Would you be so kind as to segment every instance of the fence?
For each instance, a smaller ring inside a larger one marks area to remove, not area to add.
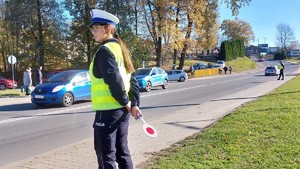
[[[201,77],[215,75],[219,74],[219,68],[213,68],[211,69],[203,69],[195,70],[194,75],[194,77]]]

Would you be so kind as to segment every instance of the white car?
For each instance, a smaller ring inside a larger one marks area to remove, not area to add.
[[[168,76],[169,81],[173,81],[184,82],[187,78],[188,80],[188,76],[187,76],[186,72],[182,71],[184,70],[166,70],[166,72],[168,75]]]
[[[225,61],[219,60],[215,63],[218,65],[220,65],[221,68],[224,68],[226,66]]]
[[[265,70],[265,76],[274,75],[279,75],[280,74],[280,70],[277,65],[273,66],[267,66]]]

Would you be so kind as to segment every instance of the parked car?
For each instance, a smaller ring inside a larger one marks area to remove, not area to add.
[[[218,65],[220,65],[221,68],[224,68],[226,65],[225,61],[219,60],[215,63]]]
[[[258,58],[258,60],[256,61],[260,62],[264,62],[264,58]]]
[[[32,91],[31,95],[31,99],[32,103],[37,104],[35,105],[41,106],[53,104],[59,104],[65,107],[67,107],[73,104],[73,102],[81,100],[87,100],[91,99],[91,85],[90,78],[88,70],[69,70],[67,71],[63,71],[54,75],[47,80],[43,83],[39,85]]]
[[[194,70],[203,69],[207,68],[207,64],[206,63],[198,62],[200,63],[196,63],[190,67],[190,70]]]
[[[221,69],[222,68],[219,64],[215,64],[210,67],[212,68],[220,68]]]
[[[0,90],[11,89],[14,87],[15,89],[17,86],[17,82],[9,79],[4,78],[6,77],[0,76]]]
[[[280,70],[277,65],[273,65],[275,66],[267,66],[265,70],[265,76],[274,75],[279,75],[280,71]]]
[[[168,76],[169,81],[173,81],[184,82],[187,78],[188,80],[188,77],[185,71],[181,70],[166,70],[166,72],[168,75]]]
[[[157,67],[153,67],[151,68],[140,68],[135,71],[136,78],[137,80],[141,91],[147,91],[147,92],[151,91],[152,87],[158,86],[162,86],[163,89],[166,89],[168,86],[168,76],[166,72],[161,68]]]

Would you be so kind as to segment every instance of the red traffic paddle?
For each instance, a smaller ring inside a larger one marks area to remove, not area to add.
[[[157,137],[158,135],[156,129],[152,126],[147,123],[146,122],[141,115],[139,118],[140,119],[143,121],[143,130],[146,135],[150,137]]]

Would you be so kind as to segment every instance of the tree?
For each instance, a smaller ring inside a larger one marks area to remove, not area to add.
[[[191,0],[190,3],[187,4],[186,10],[187,24],[185,36],[183,46],[180,58],[179,69],[183,69],[186,53],[190,40],[190,36],[193,30],[199,28],[203,20],[203,18],[202,13],[205,11],[206,7],[206,0]]]
[[[276,26],[277,32],[276,38],[276,42],[279,47],[285,51],[287,50],[288,46],[291,46],[293,41],[295,40],[294,31],[295,30],[291,28],[290,25],[282,23]]]
[[[71,61],[76,65],[73,61],[85,63],[87,64],[80,64],[84,66],[82,67],[87,67],[88,65],[91,61],[92,55],[91,55],[94,44],[90,31],[87,26],[91,21],[90,13],[91,9],[96,8],[96,4],[95,0],[83,0],[85,1],[77,0],[65,0],[64,3],[65,7],[69,13],[72,18],[70,28],[69,41],[73,41],[74,42],[69,44],[69,48],[78,51],[71,56],[72,60]]]
[[[65,46],[60,44],[62,39],[62,33],[65,27],[63,15],[58,3],[54,0],[41,1],[39,0],[25,0],[21,1],[15,0],[10,0],[4,2],[4,19],[2,20],[3,30],[2,34],[4,38],[2,42],[3,51],[2,56],[4,58],[13,55],[17,57],[18,61],[16,67],[26,68],[24,66],[31,66],[44,65],[46,59],[50,60],[49,57],[53,56],[52,54],[58,51],[58,47]],[[56,53],[55,56],[59,56]]]
[[[144,13],[142,18],[145,18],[145,22],[141,23],[147,26],[149,33],[153,40],[155,48],[156,60],[156,65],[160,66],[162,62],[162,57],[167,57],[162,55],[164,49],[169,49],[169,42],[173,48],[173,63],[176,63],[177,52],[181,51],[180,58],[180,63],[179,68],[181,69],[183,67],[185,58],[188,48],[192,44],[192,39],[191,35],[199,34],[198,37],[206,36],[205,40],[211,44],[208,46],[213,46],[217,32],[216,19],[217,14],[216,7],[219,0],[166,0],[162,1],[154,0],[141,0],[141,5]],[[238,14],[238,9],[242,7],[243,5],[247,4],[252,0],[225,0],[224,2],[232,9],[234,14]],[[207,19],[206,27],[202,27],[204,12],[208,8],[207,13],[207,17],[214,16],[214,18]],[[203,31],[198,31],[202,28]],[[208,10],[213,9],[212,12]],[[211,19],[211,22],[208,21]]]
[[[217,23],[218,15],[217,11],[218,5],[218,0],[206,0],[206,8],[204,12],[203,13],[203,23],[202,23],[200,28],[199,29],[198,36],[197,40],[200,48],[203,49],[212,49],[217,45],[218,37],[218,33],[219,27]]]
[[[245,21],[241,20],[240,21],[237,17],[235,20],[223,20],[223,21],[220,28],[223,32],[223,35],[227,37],[230,40],[235,40],[239,39],[244,41],[247,45],[251,42],[250,41],[255,39],[255,36],[251,26],[250,25],[250,24]]]
[[[227,4],[227,8],[228,7],[230,8],[232,12],[232,16],[237,16],[239,13],[239,9],[244,6],[246,5],[250,5],[248,4],[252,1],[250,0],[224,0],[225,4]]]

